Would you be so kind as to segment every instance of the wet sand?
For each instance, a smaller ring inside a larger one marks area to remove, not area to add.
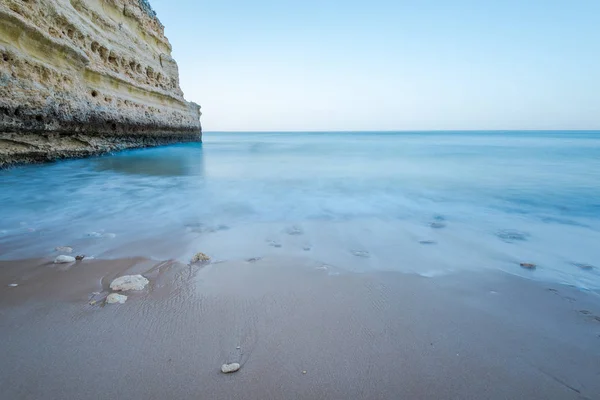
[[[55,265],[45,259],[0,262],[0,392],[5,399],[84,399],[115,398],[142,399],[390,399],[600,399],[600,302],[598,294],[560,285],[544,284],[497,272],[471,272],[431,278],[395,272],[347,273],[301,258],[270,258],[250,262],[239,260],[193,267],[173,261],[160,262],[139,258],[112,260],[88,260],[72,265]],[[131,294],[124,305],[103,305],[112,278],[138,272],[151,279],[147,290]],[[239,361],[242,370],[228,376],[220,372],[221,364]]]

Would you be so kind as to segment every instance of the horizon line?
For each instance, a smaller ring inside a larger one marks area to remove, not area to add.
[[[414,132],[562,132],[566,131],[571,132],[600,132],[600,128],[596,129],[409,129],[387,130],[202,130],[203,135],[205,133],[391,133]]]

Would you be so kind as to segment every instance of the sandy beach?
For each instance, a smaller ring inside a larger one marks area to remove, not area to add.
[[[592,399],[600,397],[600,302],[598,294],[565,286],[536,282],[499,272],[463,273],[432,278],[395,272],[349,273],[302,258],[273,257],[250,261],[235,260],[202,266],[137,258],[110,260],[86,260],[70,265],[54,265],[49,258],[0,262],[0,312],[1,392],[4,399],[83,399],[114,398],[145,399],[349,399]],[[144,274],[151,282],[144,291],[126,293],[129,297],[125,304],[103,304],[113,278],[127,274]],[[222,363],[240,362],[240,371],[226,375],[219,372]]]

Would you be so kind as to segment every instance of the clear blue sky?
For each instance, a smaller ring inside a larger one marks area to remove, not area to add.
[[[204,130],[360,130],[495,129],[600,129],[600,0],[411,0],[334,0],[218,0],[151,0],[173,46],[173,54],[180,67],[181,86],[187,98],[202,105]]]

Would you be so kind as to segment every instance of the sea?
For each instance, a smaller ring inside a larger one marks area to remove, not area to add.
[[[600,131],[405,131],[391,132],[204,132],[203,142],[125,151],[97,157],[18,167],[0,171],[0,260],[40,257],[51,259],[61,253],[54,248],[69,245],[75,253],[97,258],[147,257],[159,260],[172,259],[188,262],[197,251],[205,252],[216,263],[227,260],[255,260],[262,257],[311,259],[336,274],[378,271],[397,271],[429,277],[459,273],[499,270],[533,279],[577,286],[585,291],[600,289]],[[534,264],[535,268],[522,268],[521,263]]]

